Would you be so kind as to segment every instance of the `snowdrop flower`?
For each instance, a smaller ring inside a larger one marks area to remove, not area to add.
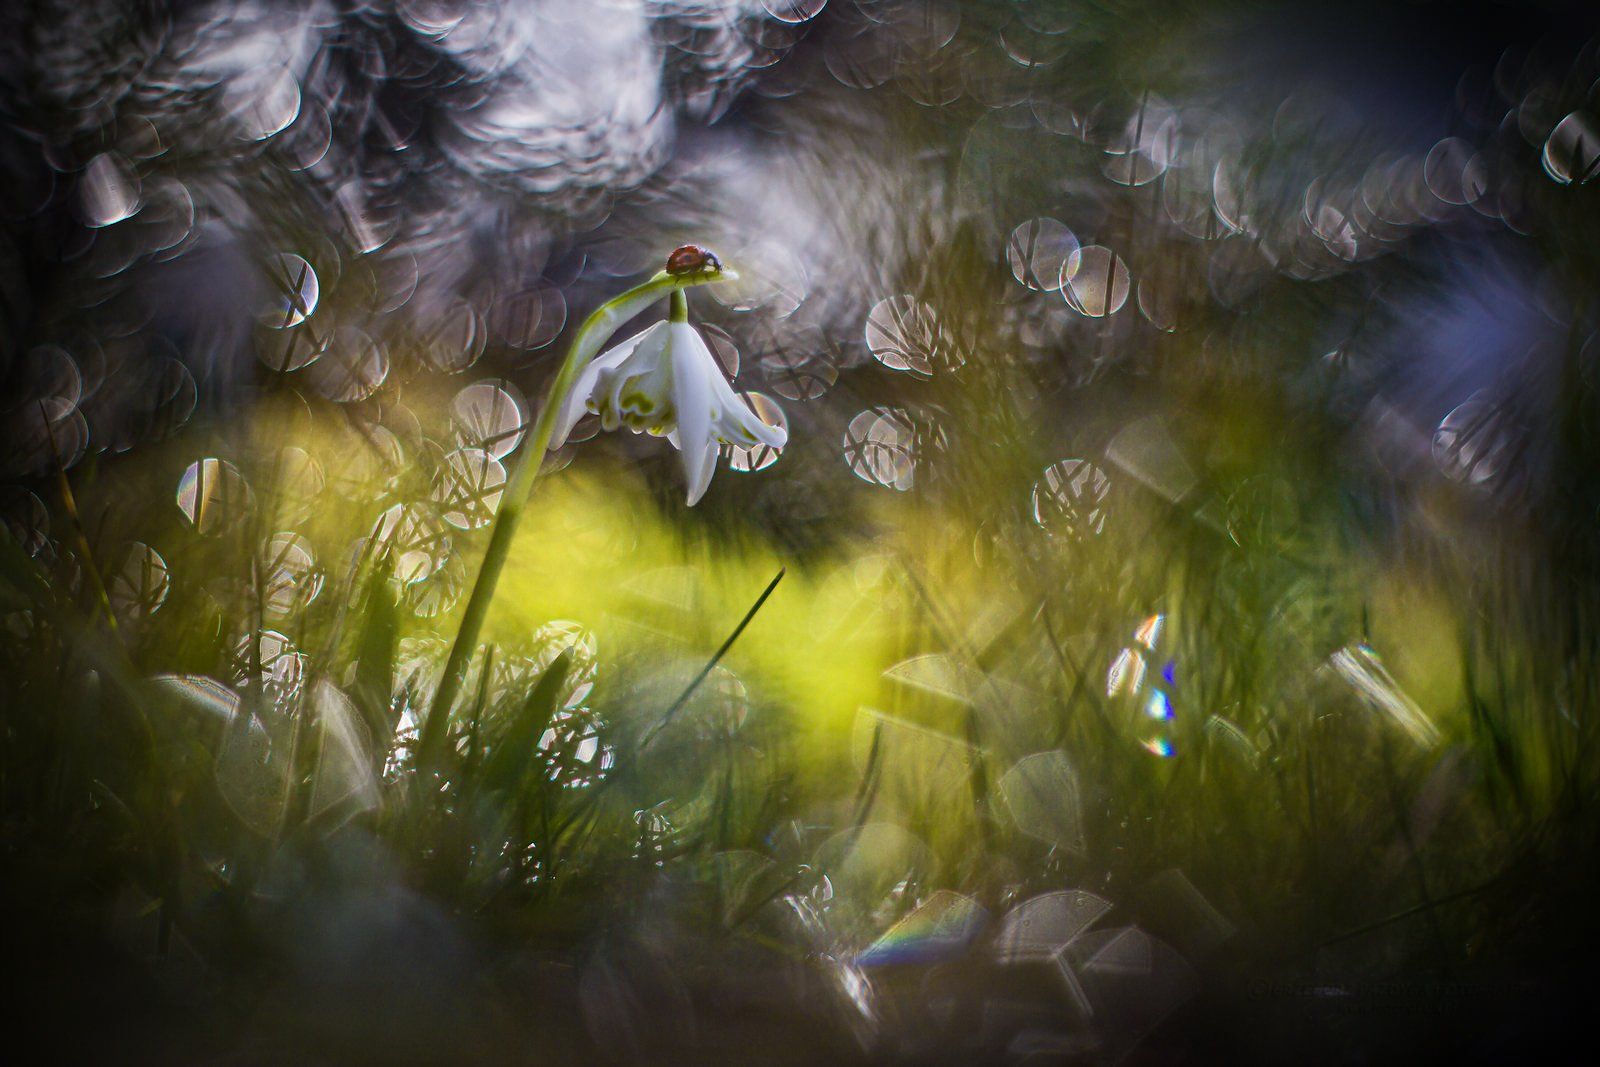
[[[550,447],[560,448],[585,412],[599,414],[603,428],[608,431],[624,426],[634,432],[666,437],[681,453],[688,486],[688,502],[691,507],[704,495],[714,472],[720,446],[781,448],[786,442],[786,430],[763,423],[733,391],[701,334],[688,323],[686,298],[681,290],[672,290],[670,320],[658,322],[597,356],[583,368],[557,414]]]
[[[501,495],[484,560],[469,597],[427,718],[420,726],[416,759],[425,771],[438,770],[447,748],[448,724],[513,541],[548,449],[562,445],[585,410],[598,412],[609,429],[625,424],[632,430],[666,436],[683,453],[691,506],[703,495],[714,470],[719,444],[783,446],[787,432],[761,423],[731,390],[701,336],[688,325],[685,288],[737,278],[710,253],[692,245],[673,251],[664,270],[594,310],[582,323],[551,383],[524,450]],[[605,340],[623,323],[665,295],[671,298],[671,318],[597,356]]]

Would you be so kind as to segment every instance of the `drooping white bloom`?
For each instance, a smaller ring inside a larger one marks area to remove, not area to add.
[[[688,486],[688,502],[691,507],[703,496],[714,473],[719,446],[782,448],[786,442],[787,430],[763,423],[733,391],[703,338],[693,326],[674,315],[674,320],[657,323],[597,356],[586,366],[563,401],[552,435],[551,448],[560,448],[585,412],[598,413],[605,431],[625,426],[633,432],[665,437],[680,450]]]

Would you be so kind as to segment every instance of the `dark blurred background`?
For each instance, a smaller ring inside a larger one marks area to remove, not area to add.
[[[1594,991],[1600,640],[1600,15],[1587,3],[1094,2],[1083,0],[417,0],[188,3],[13,0],[0,13],[0,841],[16,1028],[40,1021],[61,1056],[123,1062],[1358,1062],[1567,1058]],[[741,275],[691,293],[694,321],[757,417],[788,427],[783,450],[725,448],[708,497],[690,512],[669,444],[585,422],[551,459],[451,727],[447,768],[418,768],[416,737],[530,418],[584,316],[694,242]]]

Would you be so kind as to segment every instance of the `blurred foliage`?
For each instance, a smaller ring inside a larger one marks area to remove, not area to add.
[[[1482,43],[1454,7],[1353,5],[765,0],[516,4],[401,0],[381,3],[19,4],[0,15],[0,382],[0,855],[18,1018],[53,1023],[65,1051],[120,1060],[1119,1060],[1133,1053],[1225,1058],[1533,1055],[1568,1029],[1593,983],[1600,587],[1595,210],[1600,70],[1591,28],[1544,9]],[[549,457],[452,715],[442,767],[419,770],[413,752],[532,411],[582,315],[689,240],[712,247],[742,280],[694,292],[690,309],[751,409],[790,430],[783,450],[727,450],[706,501],[687,511],[667,444],[585,425]]]

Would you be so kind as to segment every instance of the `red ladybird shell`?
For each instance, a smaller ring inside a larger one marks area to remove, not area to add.
[[[673,276],[696,272],[710,268],[717,269],[721,266],[713,253],[694,245],[685,245],[674,250],[668,257],[665,271]]]

